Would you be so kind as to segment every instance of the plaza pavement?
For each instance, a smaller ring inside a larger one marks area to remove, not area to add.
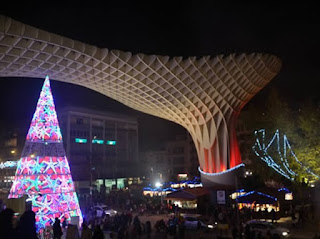
[[[280,218],[275,224],[275,225],[283,227],[290,229],[291,233],[290,239],[313,239],[317,231],[317,227],[316,223],[309,220],[302,226],[298,226],[295,221],[294,223],[290,217],[286,217],[284,218]],[[170,215],[153,215],[149,216],[143,215],[144,216],[139,216],[140,222],[144,224],[150,220],[152,228],[151,239],[161,239],[170,238],[163,232],[157,233],[154,228],[156,221],[163,219],[168,220]],[[185,230],[185,239],[201,239],[199,238],[208,239],[228,238],[232,238],[232,237],[230,232],[226,234],[220,236],[214,232],[201,232],[197,230]],[[110,233],[105,231],[105,239],[110,239]],[[148,237],[144,234],[140,239],[145,239]],[[62,239],[65,239],[65,231]]]

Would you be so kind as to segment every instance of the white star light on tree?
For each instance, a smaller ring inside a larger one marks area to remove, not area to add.
[[[72,183],[71,180],[71,178],[65,177],[62,179],[61,185],[60,186],[62,191],[64,192],[68,192],[70,191],[70,187],[69,184]]]
[[[53,211],[52,210],[52,199],[48,200],[48,195],[44,195],[41,201],[42,202],[38,204],[41,204],[41,206],[42,211],[46,212],[44,211],[47,210],[49,212]]]
[[[44,163],[47,165],[44,171],[45,174],[49,169],[52,169],[54,173],[55,174],[56,174],[56,170],[57,162],[53,162],[52,159],[52,157],[49,157],[49,163],[48,161]]]
[[[36,159],[34,164],[32,168],[33,172],[36,174],[37,174],[41,173],[43,168],[43,164],[41,163],[39,163],[39,157],[36,158],[38,159]]]
[[[70,172],[70,171],[66,157],[63,157],[62,159],[58,161],[58,164],[57,164],[60,170],[60,173],[63,174],[69,174]],[[64,173],[62,172],[65,171]]]
[[[32,172],[33,171],[29,168],[33,166],[34,162],[33,160],[27,160],[28,158],[26,157],[22,159],[20,164],[20,168],[21,172],[24,172],[25,168],[27,170],[25,174],[28,174]]]

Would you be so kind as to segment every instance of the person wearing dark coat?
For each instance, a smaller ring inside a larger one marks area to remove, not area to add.
[[[94,229],[93,235],[92,239],[104,239],[104,234],[100,226],[101,225],[96,225]]]
[[[29,211],[25,211],[20,218],[19,222],[17,226],[17,230],[18,238],[25,239],[36,239],[38,238],[36,229],[36,225],[35,212],[31,211],[33,210],[27,210]]]
[[[56,239],[60,239],[63,234],[62,232],[62,228],[61,227],[59,218],[55,218],[55,221],[53,225],[53,238]]]
[[[13,228],[14,211],[8,207],[0,212],[0,238],[3,239],[7,239],[16,238],[17,236],[15,231]]]
[[[148,221],[146,223],[146,229],[147,239],[150,239],[151,237],[151,223],[152,222]]]
[[[92,232],[90,228],[89,229],[87,225],[84,221],[82,225],[81,239],[92,239]]]

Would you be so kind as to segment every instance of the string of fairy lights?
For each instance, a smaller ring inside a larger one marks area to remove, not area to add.
[[[278,128],[275,133],[266,145],[265,129],[261,129],[254,132],[256,137],[254,146],[252,148],[256,156],[260,158],[263,161],[270,167],[276,171],[276,172],[290,180],[293,181],[298,174],[294,171],[291,168],[288,161],[288,152],[297,163],[308,173],[319,180],[320,176],[314,173],[310,168],[305,166],[297,157],[295,154],[287,137],[284,133],[283,138],[282,149],[281,151],[280,134]],[[281,163],[277,163],[275,160],[268,152],[268,151],[272,145],[276,144],[276,149]]]

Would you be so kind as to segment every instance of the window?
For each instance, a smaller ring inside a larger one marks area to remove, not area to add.
[[[173,149],[173,153],[177,154],[184,153],[184,147],[177,147]]]
[[[183,164],[184,162],[184,157],[174,157],[173,159],[173,163],[176,164]]]
[[[92,142],[94,144],[104,144],[104,140],[97,139],[93,139]]]
[[[116,141],[112,140],[107,140],[106,143],[108,145],[116,145]]]
[[[77,118],[76,121],[77,124],[79,125],[83,125],[83,119],[81,118]]]
[[[83,138],[75,138],[75,142],[78,143],[87,143],[87,139]]]

